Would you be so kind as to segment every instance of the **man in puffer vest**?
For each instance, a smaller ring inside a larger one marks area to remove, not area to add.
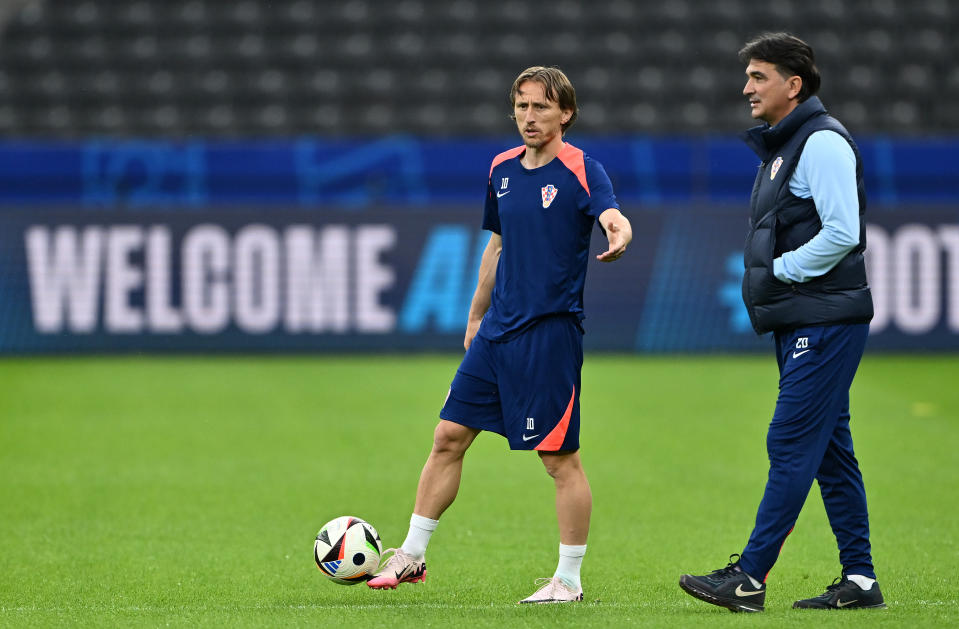
[[[763,611],[765,601],[766,579],[798,517],[814,479],[818,481],[828,518],[838,544],[842,573],[822,595],[794,602],[794,608],[841,609],[885,607],[872,562],[866,496],[850,433],[849,390],[866,344],[873,306],[865,271],[865,200],[861,158],[853,138],[837,120],[828,115],[816,93],[821,83],[811,47],[788,33],[767,33],[748,43],[738,55],[747,68],[745,90],[753,117],[765,123],[748,131],[743,138],[762,160],[751,196],[751,219],[745,247],[744,301],[757,334],[773,332],[780,375],[779,394],[766,440],[770,464],[766,487],[749,541],[740,555],[733,555],[728,566],[703,576],[682,575],[679,586],[694,597],[736,611]]]

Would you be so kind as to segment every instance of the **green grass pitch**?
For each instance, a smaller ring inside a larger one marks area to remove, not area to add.
[[[956,626],[959,577],[959,359],[955,356],[866,355],[853,389],[853,431],[871,505],[874,556],[889,611],[821,612],[790,610],[793,599],[819,594],[840,572],[835,548],[816,485],[769,581],[765,614],[743,617],[689,598],[677,585],[679,574],[717,569],[746,542],[765,481],[765,433],[776,390],[775,360],[769,356],[651,357],[588,355],[584,369],[582,455],[595,494],[592,527],[584,569],[585,603],[561,606],[518,606],[514,602],[532,592],[534,578],[552,575],[558,551],[552,485],[534,453],[511,453],[497,435],[481,435],[467,456],[460,495],[432,539],[427,583],[388,591],[333,585],[313,566],[312,542],[320,525],[338,515],[358,515],[376,525],[386,546],[400,545],[405,534],[417,480],[458,356],[130,358],[7,358],[0,367],[0,626],[48,626],[575,627]]]

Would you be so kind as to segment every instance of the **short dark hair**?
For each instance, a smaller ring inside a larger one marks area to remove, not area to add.
[[[509,95],[511,107],[515,107],[515,100],[521,84],[527,81],[534,81],[543,85],[547,100],[556,102],[562,110],[571,110],[572,114],[570,118],[562,127],[563,134],[574,123],[578,116],[578,109],[575,90],[567,76],[558,67],[533,66],[521,72],[513,82]]]
[[[739,52],[739,60],[745,64],[754,59],[774,64],[782,77],[799,76],[802,80],[802,86],[798,96],[799,102],[803,102],[819,91],[821,80],[820,73],[815,64],[814,50],[805,42],[792,34],[784,32],[762,34],[747,43]]]

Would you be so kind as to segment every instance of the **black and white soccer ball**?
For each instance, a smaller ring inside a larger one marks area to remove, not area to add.
[[[322,527],[317,535],[314,547],[314,559],[319,570],[333,582],[345,585],[353,585],[370,579],[379,567],[382,550],[382,545],[379,535],[372,525],[361,519],[353,516],[341,516],[329,522]]]

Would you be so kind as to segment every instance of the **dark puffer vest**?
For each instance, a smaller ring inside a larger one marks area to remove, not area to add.
[[[863,253],[865,249],[865,198],[861,159],[858,148],[848,132],[837,120],[828,115],[818,97],[812,97],[799,105],[774,127],[764,125],[750,129],[742,137],[762,160],[752,193],[750,226],[745,245],[745,271],[742,293],[754,329],[759,334],[808,326],[869,322],[873,315],[872,297],[867,283]],[[773,276],[773,260],[785,252],[795,250],[815,236],[823,228],[813,200],[800,198],[790,192],[789,183],[808,137],[819,130],[831,130],[845,138],[855,154],[860,223],[859,244],[825,274],[802,283],[787,284]]]

